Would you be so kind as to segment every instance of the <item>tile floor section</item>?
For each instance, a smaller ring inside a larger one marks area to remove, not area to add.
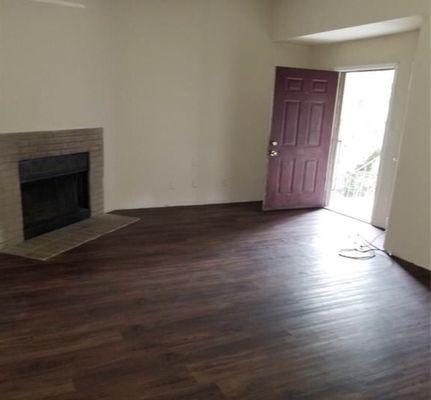
[[[70,250],[110,232],[115,231],[126,226],[139,221],[139,218],[115,215],[111,214],[103,214],[91,218],[42,235],[16,245],[7,246],[1,249],[0,252],[32,259],[44,261]]]

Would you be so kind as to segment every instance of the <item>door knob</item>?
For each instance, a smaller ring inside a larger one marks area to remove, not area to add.
[[[273,147],[278,146],[278,142],[276,141],[272,141],[270,142],[271,146],[275,146]]]
[[[270,157],[274,157],[278,156],[278,151],[274,150],[271,150],[269,154]]]

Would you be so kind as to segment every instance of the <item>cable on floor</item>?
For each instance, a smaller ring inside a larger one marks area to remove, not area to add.
[[[385,231],[376,237],[371,241],[369,241],[360,235],[356,233],[356,238],[354,242],[354,247],[350,248],[340,249],[338,253],[339,256],[346,258],[358,260],[368,260],[373,258],[376,256],[376,252],[382,252],[389,256],[390,254],[385,250],[378,247],[374,245],[375,241],[385,234]]]

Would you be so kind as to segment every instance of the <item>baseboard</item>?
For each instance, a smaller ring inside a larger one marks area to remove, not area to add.
[[[118,209],[109,211],[109,213],[119,213],[129,211],[138,211],[142,210],[149,211],[153,210],[170,209],[198,208],[206,207],[229,206],[253,205],[255,205],[262,207],[262,200],[259,201],[246,201],[230,202],[212,203],[206,204],[184,205],[175,205],[152,207],[142,207],[136,208]]]
[[[429,280],[429,284],[431,284],[431,272],[430,270],[426,268],[405,260],[396,256],[391,255],[393,256],[390,257],[398,264],[404,268],[407,272],[416,277],[421,277],[428,278]]]

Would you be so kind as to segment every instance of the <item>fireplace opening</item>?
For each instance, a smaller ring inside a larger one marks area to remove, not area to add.
[[[72,224],[90,217],[88,177],[89,169],[89,153],[80,153],[69,155],[50,157],[21,161],[19,165],[20,173],[22,204],[24,227],[24,236],[26,240],[56,229]]]

